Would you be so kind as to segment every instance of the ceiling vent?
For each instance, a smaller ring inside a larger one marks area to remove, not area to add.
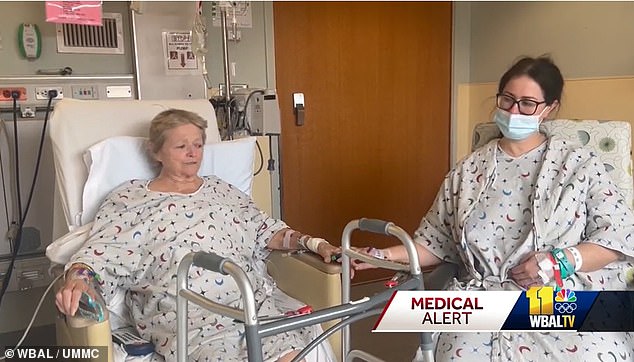
[[[103,13],[102,20],[102,26],[70,24],[57,24],[56,27],[58,53],[64,53],[104,54],[124,54],[122,15],[118,13]]]

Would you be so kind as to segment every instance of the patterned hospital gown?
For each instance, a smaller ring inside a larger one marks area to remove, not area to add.
[[[148,181],[133,180],[112,192],[103,203],[96,217],[89,241],[72,257],[72,262],[82,262],[92,266],[103,280],[102,286],[106,303],[113,297],[116,288],[127,290],[126,301],[141,336],[152,341],[157,351],[168,360],[176,360],[176,273],[178,264],[182,257],[192,251],[212,251],[235,262],[245,270],[254,288],[259,309],[258,315],[277,315],[284,313],[271,297],[274,286],[265,269],[264,260],[268,254],[266,247],[268,240],[279,230],[287,226],[281,221],[271,218],[257,208],[251,199],[237,189],[216,177],[206,177],[199,190],[192,194],[165,193],[147,190]],[[246,346],[243,327],[229,318],[216,315],[189,303],[189,360],[220,361],[246,360]],[[193,267],[190,272],[190,288],[217,302],[236,307],[242,306],[238,288],[232,277]],[[310,330],[300,329],[263,339],[264,358],[274,360],[293,349],[303,347],[314,338]]]
[[[625,271],[632,267],[634,248],[631,239],[634,232],[634,215],[607,174],[603,165],[592,152],[557,138],[551,138],[540,146],[524,155],[514,158],[501,151],[494,140],[461,161],[447,176],[434,204],[416,232],[416,240],[441,259],[464,266],[461,277],[453,282],[449,289],[460,290],[521,290],[508,276],[509,269],[517,265],[529,253],[573,246],[581,242],[591,242],[623,253],[625,258],[595,272],[575,274],[564,281],[564,287],[576,290],[626,290]],[[547,360],[570,361],[634,361],[634,335],[630,333],[551,333],[489,332],[483,333],[441,333],[436,352],[437,361],[467,360],[472,361],[540,361]]]

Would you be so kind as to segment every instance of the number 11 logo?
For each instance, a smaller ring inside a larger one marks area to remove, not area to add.
[[[554,288],[549,286],[545,286],[543,287],[532,287],[526,292],[526,296],[529,301],[529,315],[550,315],[554,314],[553,306],[553,302]]]

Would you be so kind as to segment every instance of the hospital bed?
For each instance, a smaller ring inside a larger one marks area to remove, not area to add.
[[[207,143],[224,147],[225,142],[220,143],[215,115],[211,105],[207,100],[181,100],[89,101],[65,99],[57,103],[51,117],[49,129],[53,149],[57,183],[56,206],[61,208],[55,215],[54,235],[61,237],[48,248],[47,254],[54,264],[63,265],[86,238],[90,228],[90,219],[86,205],[88,193],[83,192],[91,180],[85,158],[87,150],[96,144],[116,136],[127,136],[146,137],[151,119],[158,113],[169,108],[185,109],[199,114],[208,121]],[[323,263],[319,258],[308,254],[288,255],[281,252],[272,252],[267,261],[268,272],[276,281],[279,288],[287,294],[317,309],[341,303],[341,266]],[[119,317],[125,313],[122,309],[122,297],[117,306],[108,306],[107,319],[99,323],[81,318],[71,318],[60,315],[56,322],[58,344],[68,346],[109,346],[108,360],[113,361],[113,346],[111,340],[111,328],[121,323]],[[263,171],[252,183],[252,196],[259,206],[270,213],[270,187],[269,174]],[[329,340],[333,350],[340,351],[340,336],[332,335]],[[324,330],[336,322],[332,321],[323,325]],[[293,276],[302,275],[301,281]],[[253,171],[253,164],[248,172]]]

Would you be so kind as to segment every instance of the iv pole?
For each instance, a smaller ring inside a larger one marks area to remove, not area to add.
[[[233,127],[231,117],[231,109],[230,105],[231,97],[230,90],[231,90],[229,69],[228,52],[228,45],[227,47],[228,37],[226,15],[227,14],[225,8],[221,6],[220,9],[220,13],[222,33],[223,59],[223,63],[225,86],[224,90],[225,106],[225,113],[227,120],[227,127],[228,139],[231,140],[233,139]]]

